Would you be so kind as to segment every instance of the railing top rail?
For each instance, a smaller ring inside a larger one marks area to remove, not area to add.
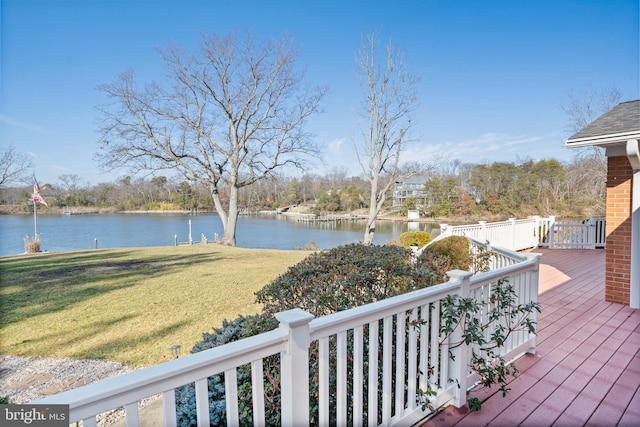
[[[149,396],[179,387],[195,380],[208,377],[224,371],[282,351],[282,346],[288,336],[281,328],[230,343],[147,368],[64,392],[32,402],[36,404],[69,404],[73,409],[74,419],[82,419],[122,406],[124,402],[134,402]]]
[[[526,260],[513,265],[507,266],[491,271],[483,273],[470,277],[471,287],[476,286],[482,283],[488,283],[507,276],[513,275],[531,268],[533,266],[538,266],[541,254],[536,253],[530,253]]]
[[[313,319],[309,324],[312,341],[335,333],[339,330],[346,330],[410,309],[444,298],[448,294],[457,293],[461,281],[457,279],[452,279],[447,282],[411,292],[325,316]],[[519,273],[537,265],[540,254],[531,254],[524,256],[502,248],[491,248],[504,253],[507,257],[513,257],[518,263],[471,277],[471,286],[477,286],[494,281],[500,278]],[[481,243],[474,239],[470,239],[471,241]]]
[[[482,242],[472,237],[465,236],[471,243],[477,246],[484,247],[486,251],[487,249],[518,262],[522,262],[527,261],[528,257],[510,249],[498,246],[494,247],[488,242]]]
[[[389,298],[314,319],[309,323],[311,341],[334,334],[338,330],[347,330],[409,309],[438,300],[455,291],[460,287],[460,280],[453,279],[447,282]]]

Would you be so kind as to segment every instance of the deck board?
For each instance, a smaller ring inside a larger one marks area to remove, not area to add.
[[[470,396],[480,398],[483,402],[481,412],[470,412],[466,406],[459,409],[449,406],[422,424],[421,427],[464,426],[565,426],[582,425],[607,426],[621,425],[640,426],[640,312],[623,305],[604,302],[605,255],[603,250],[557,250],[541,249],[535,251],[543,254],[540,268],[539,301],[543,311],[538,317],[536,355],[525,355],[516,362],[520,374],[509,382],[510,391],[505,398],[495,390],[482,389],[472,392]]]

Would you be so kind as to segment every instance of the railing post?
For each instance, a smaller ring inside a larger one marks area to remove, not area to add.
[[[468,370],[469,360],[469,346],[463,342],[463,335],[461,327],[457,327],[451,335],[449,343],[455,344],[460,343],[457,347],[450,349],[452,356],[449,360],[450,365],[449,370],[451,378],[457,385],[454,394],[454,399],[453,403],[455,407],[459,408],[465,405],[467,400],[467,396],[469,369]],[[467,298],[470,293],[470,280],[472,273],[467,271],[457,270],[446,272],[450,279],[460,281],[460,286],[458,294],[462,298]]]
[[[538,215],[531,217],[534,221],[533,240],[534,238],[535,244],[535,248],[539,247],[542,242],[542,236],[541,217]]]
[[[538,303],[539,287],[539,267],[541,255],[543,254],[530,252],[525,255],[528,260],[535,260],[535,265],[534,269],[530,271],[529,275],[530,279],[529,295],[519,295],[520,303],[526,303],[529,301]],[[530,345],[526,352],[530,354],[535,354],[536,350],[536,334],[529,334],[529,341]],[[533,310],[530,315],[533,321],[537,325],[537,311]]]
[[[517,250],[516,247],[516,219],[514,218],[509,218],[508,221],[510,222],[511,226],[511,245],[508,249],[515,251]]]
[[[482,241],[483,242],[488,242],[487,235],[486,224],[487,226],[487,221],[479,221],[479,224],[481,227],[479,238],[478,240]]]
[[[551,215],[553,216],[549,216],[548,234],[549,238],[548,243],[548,247],[552,249],[555,248],[555,238],[554,234],[555,224],[555,216]]]
[[[276,319],[280,322],[280,328],[288,331],[289,337],[281,353],[281,389],[282,411],[282,425],[288,427],[309,425],[309,360],[308,353],[310,342],[309,322],[313,319],[313,315],[301,309],[297,308],[275,314]]]

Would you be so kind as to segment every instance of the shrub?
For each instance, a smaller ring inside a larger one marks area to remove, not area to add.
[[[203,339],[194,345],[190,353],[195,353],[220,346],[238,340],[272,330],[278,327],[278,321],[271,316],[257,315],[241,316],[231,321],[224,320],[221,328],[214,328],[213,333],[203,333]],[[273,356],[263,360],[263,367],[265,378],[269,379],[265,384],[265,410],[268,415],[267,425],[280,425],[280,417],[279,356]],[[209,413],[211,425],[220,426],[226,426],[226,416],[224,374],[218,374],[208,378],[209,400]],[[196,404],[194,383],[176,389],[176,406],[177,426],[186,427],[196,425]],[[251,390],[251,365],[245,365],[237,369],[239,408],[240,418],[243,425],[253,425]]]
[[[35,235],[32,240],[29,236],[24,236],[24,244],[25,252],[28,253],[37,253],[41,252],[41,248],[40,244],[39,235]]]
[[[472,297],[465,298],[455,295],[447,295],[442,302],[442,309],[439,329],[441,342],[446,342],[445,346],[452,358],[452,350],[462,345],[471,345],[471,359],[469,368],[479,375],[479,386],[487,388],[497,385],[504,398],[508,392],[508,376],[515,376],[518,372],[514,362],[507,362],[503,356],[508,337],[512,334],[522,332],[536,334],[536,322],[531,317],[532,313],[541,311],[539,303],[533,301],[525,304],[519,304],[516,292],[507,278],[501,278],[492,286],[492,290],[487,300],[479,301]],[[434,410],[430,397],[435,395],[430,385],[426,390],[419,390],[418,399],[424,411],[427,407]],[[479,398],[473,397],[467,401],[470,410],[475,411],[480,410],[481,402]],[[463,335],[456,343],[447,340],[458,327]],[[487,336],[487,331],[493,332]]]
[[[416,246],[419,248],[423,247],[432,240],[430,234],[425,231],[414,231],[410,232],[405,232],[400,235],[399,239],[399,243],[402,247],[409,248],[412,246]]]
[[[433,274],[414,269],[411,264],[411,250],[396,246],[365,246],[361,244],[352,244],[312,254],[280,276],[256,294],[258,302],[264,305],[264,314],[245,317],[241,316],[234,320],[223,322],[223,326],[203,335],[203,339],[193,347],[192,353],[201,351],[274,329],[279,324],[272,314],[297,307],[307,310],[317,316],[328,314],[364,304],[419,288],[429,286],[435,283]],[[263,359],[265,385],[265,403],[266,421],[268,425],[280,425],[280,363],[278,355]],[[212,425],[226,425],[226,415],[223,373],[209,378],[210,421]],[[246,365],[237,369],[240,421],[241,425],[252,425],[251,377],[250,366]],[[194,385],[190,384],[176,391],[176,400],[179,426],[195,425],[196,414]],[[317,343],[312,343],[309,353],[310,361],[310,414],[317,412],[318,370],[318,352]],[[331,351],[331,363],[335,365],[335,353]],[[318,424],[311,414],[310,424]],[[331,383],[331,390],[335,390],[335,384]],[[335,346],[333,339],[330,346]]]
[[[310,242],[304,245],[304,247],[299,247],[301,246],[295,245],[294,248],[296,250],[315,251],[320,251],[320,246],[317,242],[313,241],[310,241]]]
[[[438,277],[439,281],[444,281],[448,280],[446,273],[451,270],[458,269],[468,271],[473,264],[473,257],[470,252],[468,239],[463,236],[450,236],[433,243],[424,250],[417,261],[417,267],[431,271]]]
[[[263,310],[267,315],[298,307],[317,316],[322,316],[435,284],[435,276],[429,272],[413,268],[411,261],[411,251],[398,246],[387,246],[351,244],[312,254],[256,293],[257,302],[263,304]]]

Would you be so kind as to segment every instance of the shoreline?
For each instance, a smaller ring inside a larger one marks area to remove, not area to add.
[[[68,215],[72,216],[81,215],[105,215],[116,214],[139,215],[174,215],[178,214],[190,216],[197,216],[203,214],[216,214],[216,211],[204,210],[197,211],[185,210],[129,210],[121,211],[114,208],[91,208],[81,207],[66,211],[62,208],[56,207],[52,207],[44,210],[38,210],[38,216],[51,216]],[[483,220],[488,221],[501,221],[507,219],[497,215],[487,218],[474,217],[464,218],[453,217],[449,218],[445,217],[428,217],[410,218],[398,214],[392,211],[392,212],[378,214],[377,221],[408,222],[429,223],[438,224],[442,223],[452,225],[471,223],[476,223]],[[262,216],[283,215],[291,217],[309,215],[308,213],[298,212],[277,213],[276,211],[270,211],[260,210],[258,211],[245,211],[240,213],[239,216]],[[33,215],[33,211],[29,212],[22,211],[19,206],[0,206],[0,218],[4,215],[15,215],[20,216]],[[325,216],[338,217],[343,217],[352,219],[367,220],[367,215],[354,212],[336,212]]]

